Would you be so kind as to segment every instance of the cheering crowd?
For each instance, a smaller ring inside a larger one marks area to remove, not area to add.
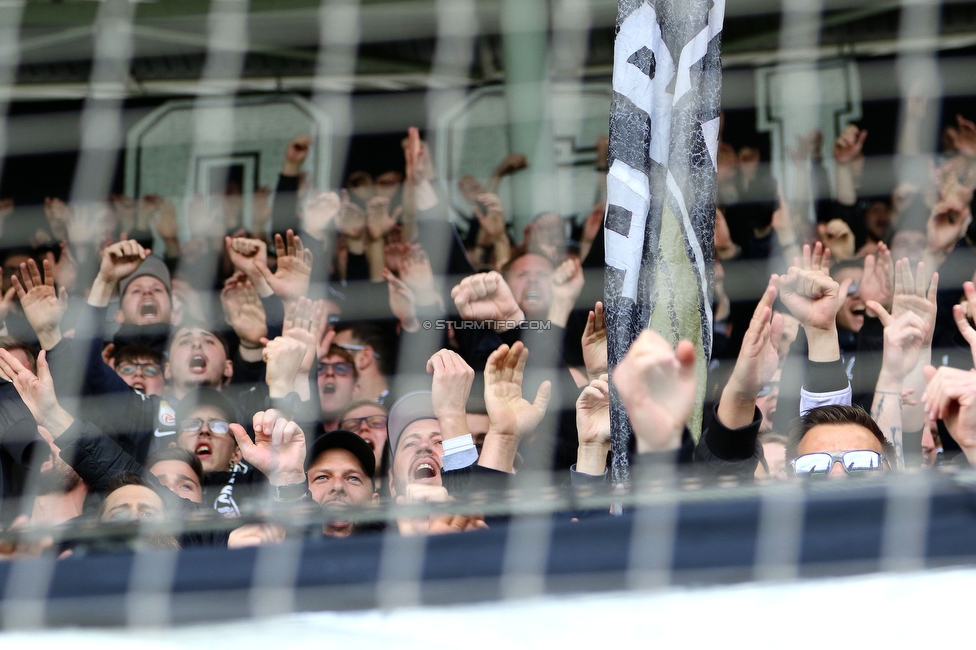
[[[181,238],[177,208],[169,198],[153,196],[76,205],[49,198],[41,219],[5,201],[0,216],[3,280],[0,350],[0,553],[12,557],[46,553],[62,557],[142,545],[154,548],[269,545],[290,537],[346,537],[393,529],[405,535],[463,532],[504,524],[504,516],[481,512],[516,488],[526,495],[551,486],[567,494],[610,495],[611,385],[635,433],[627,457],[631,489],[680,476],[745,483],[920,471],[950,471],[976,463],[976,341],[975,232],[970,208],[976,183],[976,125],[960,117],[945,132],[944,152],[933,158],[913,148],[911,127],[924,113],[924,102],[898,147],[905,170],[888,196],[859,196],[866,131],[850,124],[833,144],[834,193],[821,158],[822,136],[812,132],[790,149],[791,188],[779,188],[754,148],[719,144],[715,234],[714,345],[705,386],[699,386],[696,345],[644,330],[610,373],[603,302],[605,182],[594,188],[594,210],[578,220],[542,213],[518,236],[511,229],[497,193],[501,179],[527,167],[525,156],[509,155],[486,182],[467,175],[457,183],[468,213],[452,216],[445,189],[416,128],[403,140],[404,170],[351,174],[340,193],[309,186],[302,170],[312,139],[300,135],[288,143],[275,192],[262,188],[251,197],[254,218],[244,227],[241,185],[229,179],[222,195],[192,197]],[[364,516],[389,504],[442,504],[434,513],[400,512],[388,519]],[[117,535],[31,537],[22,533],[80,528],[114,531]],[[601,173],[612,155],[603,139],[596,144]]]

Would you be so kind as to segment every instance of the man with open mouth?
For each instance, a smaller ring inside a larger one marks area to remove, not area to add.
[[[169,270],[161,259],[153,255],[148,255],[134,272],[119,281],[120,308],[115,315],[116,322],[120,324],[127,323],[138,325],[149,325],[159,323],[171,323],[172,315],[171,279]]]

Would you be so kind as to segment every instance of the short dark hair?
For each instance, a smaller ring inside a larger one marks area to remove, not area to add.
[[[110,480],[104,492],[106,497],[119,489],[130,485],[134,485],[144,487],[159,495],[159,487],[143,475],[133,472],[124,471],[113,476]],[[104,515],[107,499],[101,503],[98,514],[99,518]]]
[[[163,361],[163,357],[160,352],[148,346],[140,344],[117,345],[112,351],[111,357],[117,365],[124,362],[133,362],[142,359],[149,359],[155,363],[162,365]]]
[[[177,327],[173,328],[170,339],[166,346],[167,354],[178,335],[182,330],[197,328],[202,330],[215,337],[222,345],[227,359],[232,359],[232,352],[226,337],[217,329],[202,321],[189,320],[185,320]]]
[[[806,433],[815,426],[828,425],[845,425],[850,424],[862,427],[872,433],[879,442],[885,455],[893,462],[895,454],[894,447],[885,437],[878,426],[868,413],[858,406],[834,405],[812,408],[792,423],[786,451],[787,461],[796,458],[799,445]]]
[[[340,323],[335,328],[337,333],[348,330],[358,345],[367,345],[373,348],[380,371],[384,376],[391,376],[395,371],[393,355],[387,342],[391,339],[391,332],[384,331],[382,327],[374,323],[360,321]]]
[[[182,462],[190,466],[202,487],[204,473],[200,459],[193,453],[185,449],[177,447],[161,448],[146,459],[144,466],[151,471],[151,469],[155,464],[165,461],[175,461]]]

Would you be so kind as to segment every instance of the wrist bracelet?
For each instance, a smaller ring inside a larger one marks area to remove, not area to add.
[[[274,498],[278,501],[296,501],[304,498],[307,493],[307,480],[306,482],[280,486],[272,486],[274,490]]]
[[[243,341],[240,341],[239,346],[244,349],[251,350],[261,349],[263,347],[261,344],[253,345],[247,344]]]

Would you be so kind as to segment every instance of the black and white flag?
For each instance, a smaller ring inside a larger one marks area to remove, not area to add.
[[[720,116],[721,73],[720,42],[726,0],[619,0],[613,74],[606,227],[606,298],[609,366],[613,369],[643,328],[652,328],[674,344],[681,339],[692,340],[698,348],[699,406],[690,425],[696,437],[700,431],[702,398],[712,338],[712,317],[710,301],[716,192],[716,163]],[[618,397],[611,396],[613,479],[619,483],[627,479],[627,446],[632,430]]]

